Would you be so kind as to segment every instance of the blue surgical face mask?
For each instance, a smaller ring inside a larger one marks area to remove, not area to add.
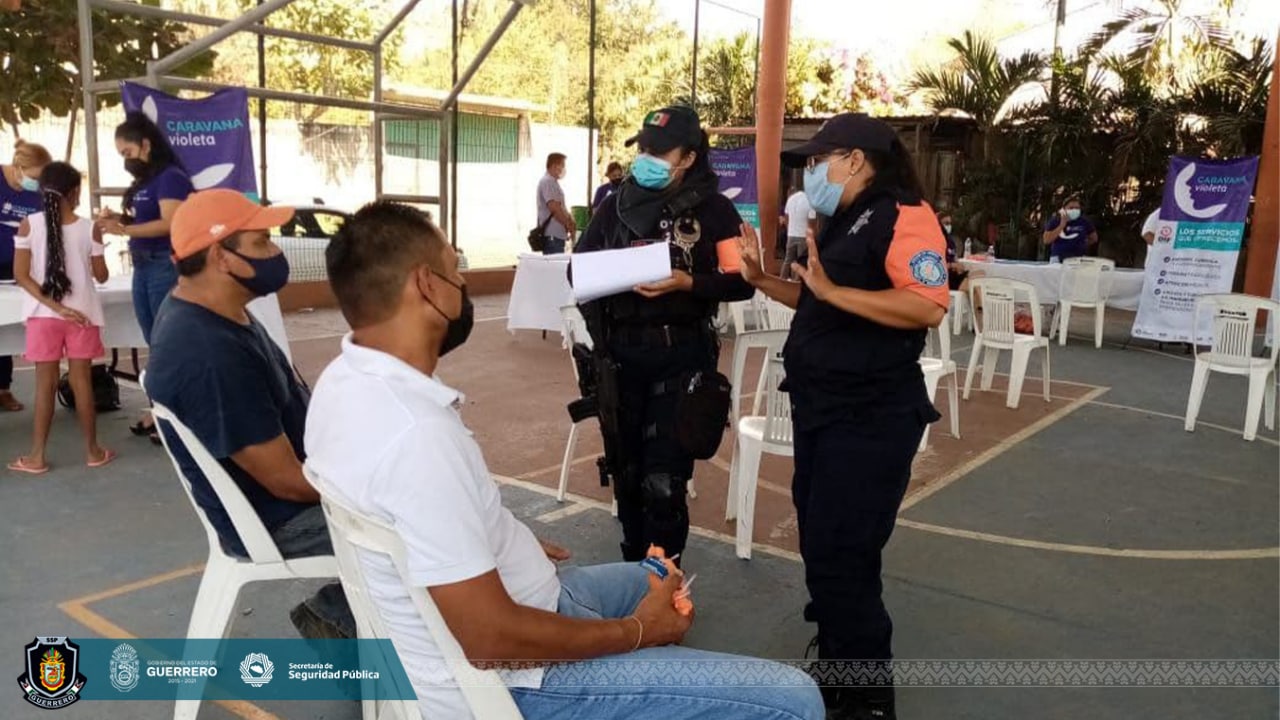
[[[644,188],[654,190],[663,189],[671,183],[672,177],[672,165],[664,159],[647,154],[639,154],[631,166],[630,172],[637,184]]]
[[[24,175],[21,180],[20,183],[21,188],[25,191],[29,191],[34,192],[40,190],[40,185],[38,180]]]
[[[1079,219],[1081,215],[1081,210],[1077,208],[1067,209],[1067,218],[1073,221]]]
[[[287,284],[290,270],[288,261],[283,252],[266,258],[260,258],[250,257],[228,248],[227,251],[243,260],[253,268],[255,274],[251,277],[242,277],[232,273],[232,277],[257,297],[265,296],[277,292]]]
[[[829,162],[825,161],[810,169],[806,169],[803,177],[804,191],[812,209],[817,213],[827,216],[833,216],[838,209],[839,202],[844,190],[844,184],[831,183],[827,178]]]

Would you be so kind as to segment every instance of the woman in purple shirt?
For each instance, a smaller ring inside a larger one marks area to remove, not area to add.
[[[150,345],[152,326],[161,304],[176,283],[178,275],[172,259],[170,228],[174,213],[193,191],[191,180],[161,130],[142,112],[130,112],[123,123],[116,128],[115,143],[126,169],[135,178],[124,194],[123,215],[104,210],[104,232],[127,236],[133,269],[132,291],[135,314],[145,340]],[[148,417],[133,427],[135,434],[151,434],[154,441],[153,424]]]
[[[52,159],[49,153],[43,146],[19,140],[16,144],[12,164],[0,167],[3,177],[0,187],[0,281],[13,281],[14,239],[18,227],[26,216],[43,210],[42,200],[37,179],[43,169]],[[0,411],[17,412],[25,407],[11,393],[13,362],[12,356],[0,356]]]

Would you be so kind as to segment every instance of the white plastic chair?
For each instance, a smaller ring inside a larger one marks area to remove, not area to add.
[[[478,720],[521,720],[521,715],[500,675],[494,670],[480,670],[472,665],[424,587],[411,581],[403,541],[392,527],[379,520],[353,510],[340,501],[324,479],[307,466],[307,478],[322,495],[321,503],[331,532],[341,581],[354,615],[374,639],[389,639],[390,635],[382,615],[372,600],[359,558],[361,552],[386,556],[391,559],[412,602],[455,680],[473,716]],[[379,710],[391,710],[394,720],[421,720],[416,700],[384,701]],[[373,720],[368,712],[374,701],[364,700],[365,720]],[[389,716],[378,714],[379,719]]]
[[[767,396],[765,416],[750,416],[741,418],[737,425],[738,442],[741,448],[741,454],[735,470],[738,477],[732,483],[736,490],[738,508],[735,545],[736,555],[742,559],[751,559],[755,501],[761,457],[764,452],[792,458],[794,442],[790,399],[779,387],[784,377],[783,361],[772,356],[768,361],[766,382]]]
[[[1267,429],[1274,429],[1276,421],[1276,384],[1277,358],[1280,354],[1280,343],[1273,344],[1266,357],[1253,356],[1254,331],[1259,310],[1267,310],[1272,328],[1280,328],[1280,303],[1267,299],[1241,294],[1210,294],[1197,298],[1193,320],[1193,334],[1197,334],[1202,315],[1209,312],[1212,323],[1212,344],[1208,352],[1197,352],[1185,421],[1185,431],[1194,431],[1210,371],[1247,376],[1249,381],[1243,438],[1249,442],[1256,438],[1259,415],[1265,400],[1265,420]]]
[[[948,331],[948,313],[937,328],[928,328],[925,355],[919,361],[925,377],[927,391],[931,400],[935,397],[938,386],[942,378],[951,377],[948,386],[950,431],[953,438],[960,438],[959,415],[959,389],[958,368],[951,355],[951,340]],[[928,438],[931,426],[926,426],[918,449],[922,451],[927,448]],[[934,337],[938,340],[935,346]]]
[[[560,308],[563,324],[563,340],[565,348],[568,349],[575,385],[579,379],[578,366],[571,353],[575,344],[583,344],[589,349],[594,349],[594,344],[580,310],[576,305],[567,305]],[[571,465],[575,453],[580,424],[572,422],[563,457],[557,493],[557,501],[563,503],[565,498]],[[689,486],[690,497],[696,497],[691,480]],[[612,506],[612,516],[617,517],[616,499]]]
[[[970,332],[974,330],[974,322],[972,310],[966,292],[959,290],[950,290],[950,309],[949,314],[951,318],[952,331],[954,335],[960,335],[967,315]]]
[[[223,550],[216,530],[198,505],[164,432],[159,434],[188,498],[208,535],[209,553],[192,612],[187,633],[187,638],[221,638],[225,636],[240,588],[250,582],[338,577],[338,563],[334,555],[284,559],[263,523],[241,490],[218,462],[187,427],[166,406],[152,402],[152,414],[158,422],[168,424],[208,481],[231,520],[236,532],[249,555],[248,559],[233,556]],[[176,703],[174,720],[195,720],[201,700],[183,700]],[[145,372],[140,381],[145,393]]]
[[[764,301],[765,316],[767,324],[767,328],[771,330],[789,330],[795,314],[795,310],[775,300],[766,297]]]
[[[734,339],[734,352],[731,369],[731,390],[730,427],[734,429],[734,441],[731,457],[728,490],[726,500],[725,520],[733,520],[737,514],[737,503],[736,470],[739,454],[736,429],[741,417],[740,408],[747,356],[752,349],[763,349],[765,356],[756,384],[751,415],[758,415],[764,392],[769,358],[775,358],[785,343],[788,334],[787,330],[763,330],[742,333]]]
[[[1066,345],[1072,308],[1094,309],[1095,318],[1095,348],[1101,348],[1102,343],[1106,303],[1110,295],[1114,278],[1115,262],[1108,259],[1089,257],[1078,257],[1064,260],[1062,266],[1059,295],[1059,305],[1055,313],[1049,336],[1057,332],[1060,346]]]
[[[765,296],[758,290],[753,297],[747,300],[730,303],[729,308],[735,335],[739,335],[751,329],[759,330],[768,328],[768,319],[765,307]]]
[[[1031,350],[1043,349],[1043,395],[1046,402],[1050,402],[1050,362],[1048,338],[1042,335],[1042,322],[1039,301],[1034,286],[1024,282],[1000,278],[983,277],[970,280],[969,288],[971,304],[974,295],[981,293],[983,304],[982,321],[975,331],[975,339],[966,375],[963,397],[968,401],[974,375],[980,360],[983,370],[981,389],[990,391],[998,356],[1001,349],[1011,351],[1012,355],[1006,406],[1015,410],[1018,406]],[[1024,296],[1030,304],[1034,335],[1015,333],[1016,306],[1019,296]]]

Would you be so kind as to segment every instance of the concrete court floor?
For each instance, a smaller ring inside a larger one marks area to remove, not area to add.
[[[899,660],[1263,660],[1262,684],[1245,668],[1183,670],[1183,687],[1163,687],[1166,668],[1126,675],[1094,663],[1092,680],[1061,667],[1032,681],[1026,669],[973,671],[955,663],[936,672],[918,662],[900,669],[899,716],[914,718],[1276,718],[1280,713],[1276,681],[1280,642],[1280,445],[1274,431],[1263,431],[1253,444],[1242,441],[1244,382],[1213,375],[1196,433],[1181,430],[1192,365],[1187,357],[1135,344],[1121,350],[1130,316],[1111,313],[1106,346],[1098,351],[1081,335],[1052,352],[1053,400],[1043,403],[1035,357],[1018,411],[1005,409],[1002,385],[961,403],[962,440],[949,437],[946,419],[934,426],[929,449],[920,455],[898,528],[885,553],[885,594],[896,625],[895,650]],[[100,416],[101,437],[123,455],[105,471],[84,469],[72,415],[58,412],[51,455],[56,471],[38,478],[0,471],[0,646],[8,648],[13,677],[20,673],[20,648],[35,635],[174,637],[183,635],[207,547],[205,537],[161,450],[128,435],[127,426],[144,404],[140,392],[125,389],[126,411]],[[580,563],[616,560],[618,532],[590,463],[600,444],[584,431],[570,479],[570,500],[561,506],[552,495],[568,425],[562,406],[576,393],[558,336],[505,332],[506,297],[477,298],[478,325],[470,343],[445,361],[440,374],[467,394],[466,415],[512,510],[542,534],[572,549]],[[686,558],[699,574],[698,619],[687,641],[694,647],[799,659],[813,629],[799,617],[805,595],[788,495],[789,464],[767,457],[761,471],[753,561],[736,560],[722,511],[729,442],[718,459],[697,469],[698,498],[690,502],[695,530]],[[238,637],[294,637],[286,610],[308,593],[311,583],[252,585],[241,596],[231,633]],[[330,310],[287,317],[296,363],[312,381],[335,354],[342,321]],[[203,707],[200,718],[359,718],[354,703],[308,702]],[[172,705],[137,702],[81,703],[62,711],[65,718],[166,718]],[[30,413],[0,415],[0,456],[6,460],[26,450]],[[13,688],[0,694],[0,719],[45,718]],[[967,364],[970,337],[953,342],[961,370]],[[18,371],[17,392],[29,398],[31,371]]]

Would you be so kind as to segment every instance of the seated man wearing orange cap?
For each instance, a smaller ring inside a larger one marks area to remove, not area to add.
[[[293,208],[259,206],[233,190],[215,189],[192,194],[174,215],[170,236],[180,281],[161,306],[154,325],[145,382],[149,397],[170,409],[218,461],[243,492],[285,558],[332,554],[332,546],[317,494],[303,475],[303,436],[310,391],[298,377],[288,359],[246,307],[253,299],[279,291],[288,281],[289,262],[267,231],[292,219]],[[210,484],[171,428],[165,428],[166,439],[204,515],[217,531],[223,550],[243,558],[248,555],[231,519]],[[355,637],[354,621],[339,583],[332,583],[293,609],[291,619],[304,637]]]

